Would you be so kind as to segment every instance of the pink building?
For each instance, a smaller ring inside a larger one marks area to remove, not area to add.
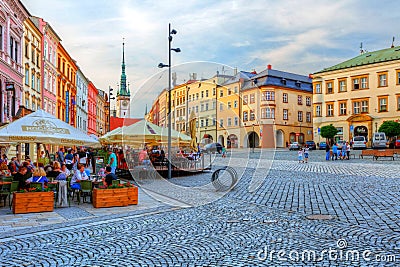
[[[22,40],[24,32],[23,25],[24,20],[29,17],[29,13],[20,1],[6,0],[1,0],[0,3],[0,124],[12,121],[13,117],[17,112],[22,100],[24,70],[22,64]]]
[[[58,36],[49,23],[38,17],[31,17],[31,19],[42,33],[43,34],[42,45],[43,61],[41,70],[42,84],[42,106],[43,110],[55,116],[56,115],[57,97],[56,99],[57,77],[57,48],[61,38]]]
[[[97,106],[96,100],[97,102],[97,96],[99,93],[98,89],[95,86],[92,82],[89,82],[88,87],[88,129],[87,134],[92,134],[97,135],[97,128],[96,130],[97,121],[96,104]]]

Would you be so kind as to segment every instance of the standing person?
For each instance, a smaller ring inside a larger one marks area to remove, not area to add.
[[[350,151],[351,147],[349,143],[350,142],[346,142],[346,148],[347,160],[349,160],[350,156]]]
[[[332,149],[332,154],[333,152],[332,157],[332,161],[335,160],[337,160],[338,150],[337,143],[334,143]]]
[[[65,160],[64,152],[64,148],[62,146],[57,153],[57,161],[61,164],[63,164]]]
[[[326,146],[326,150],[325,148],[326,154],[326,160],[330,160],[330,147],[327,141]]]
[[[347,152],[347,147],[346,142],[344,142],[342,143],[341,154],[341,158],[342,160],[346,158]]]
[[[86,168],[87,164],[87,152],[86,154],[85,148],[81,148],[78,153],[79,157],[79,163],[84,165]]]
[[[72,170],[73,165],[74,161],[74,157],[72,153],[72,151],[73,150],[69,149],[66,156],[65,157],[65,163],[68,170]]]
[[[117,159],[116,154],[111,150],[113,149],[109,149],[109,153],[108,166],[112,167],[111,168],[111,173],[112,173],[116,174],[115,173],[117,166]]]
[[[303,156],[303,151],[301,148],[298,152],[298,159],[299,163],[302,162],[304,163]]]
[[[78,170],[79,158],[79,154],[74,152],[76,151],[74,150],[72,150],[72,152],[74,160],[73,166],[73,170],[76,171]]]
[[[227,151],[224,145],[222,148],[222,157],[225,158],[226,158],[226,155]]]
[[[305,163],[308,163],[309,153],[309,148],[307,145],[303,150],[304,159]]]

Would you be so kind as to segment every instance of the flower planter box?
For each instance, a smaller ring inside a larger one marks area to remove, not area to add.
[[[21,193],[13,192],[13,204],[12,209],[14,214],[28,213],[39,212],[50,212],[54,210],[54,192],[35,192]]]
[[[94,189],[92,198],[93,206],[96,208],[107,207],[111,207],[126,206],[138,203],[138,191],[137,187],[132,187],[128,188],[104,189]]]

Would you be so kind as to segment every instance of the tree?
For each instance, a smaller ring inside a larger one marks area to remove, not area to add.
[[[388,138],[392,138],[400,135],[400,123],[393,121],[386,121],[382,123],[378,130],[380,132],[384,132],[385,134]]]
[[[320,132],[322,137],[328,139],[328,140],[332,140],[337,133],[338,132],[337,128],[331,124],[326,126],[321,127]],[[333,142],[329,141],[330,144]]]

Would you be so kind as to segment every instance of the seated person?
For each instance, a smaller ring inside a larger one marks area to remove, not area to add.
[[[28,163],[30,162],[24,161],[22,165],[23,166],[27,168],[27,172],[26,175],[27,177],[31,177],[32,175],[33,167]]]
[[[46,173],[43,168],[38,168],[33,172],[33,176],[25,181],[28,183],[33,182],[38,182],[42,183],[42,187],[43,189],[48,182],[48,180],[46,176]]]
[[[105,170],[105,174],[106,174],[105,178],[103,178],[103,184],[107,186],[111,186],[113,180],[117,180],[118,178],[115,174],[111,172],[111,167],[109,166],[107,166]]]
[[[187,157],[188,160],[195,160],[195,156],[192,150]]]
[[[76,172],[74,174],[71,180],[71,189],[76,189],[80,190],[81,188],[81,186],[79,182],[82,180],[88,180],[89,178],[86,173],[85,170],[85,166],[82,164],[78,164],[77,168],[78,168]]]
[[[18,186],[18,190],[22,190],[26,188],[26,180],[28,177],[26,176],[27,170],[27,168],[23,166],[21,167],[20,167],[18,172],[16,172],[13,176],[13,181],[17,181],[19,182]]]
[[[12,161],[10,161],[8,165],[8,168],[11,174],[11,175],[15,175],[18,171],[16,164]]]
[[[62,164],[61,167],[61,172],[62,172],[64,173],[66,177],[70,176],[71,172],[70,171],[67,167],[66,164]]]
[[[56,160],[53,164],[53,170],[47,172],[47,177],[54,177],[54,178],[58,176],[62,171],[61,170],[61,164],[57,161]]]
[[[96,175],[103,177],[103,179],[106,175],[105,173],[105,169],[104,168],[100,168],[98,174]]]

